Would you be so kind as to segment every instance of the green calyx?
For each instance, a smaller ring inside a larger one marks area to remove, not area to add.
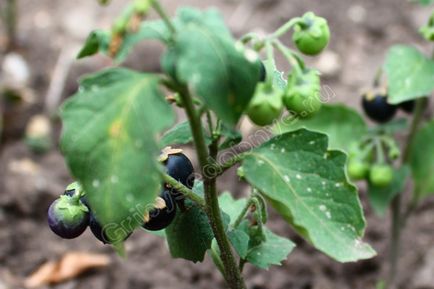
[[[288,76],[288,86],[283,98],[283,102],[288,110],[292,113],[296,114],[298,117],[305,118],[309,117],[316,113],[321,108],[320,89],[320,84],[319,71],[311,69],[306,69],[300,74],[294,71]]]
[[[299,50],[303,53],[307,55],[316,55],[320,53],[328,44],[330,37],[330,30],[326,19],[316,16],[313,12],[305,13],[298,23],[294,26],[293,41]]]
[[[273,121],[281,115],[282,110],[283,106],[282,101],[282,91],[276,89],[266,83],[259,83],[256,88],[254,96],[247,110],[247,114],[254,124],[261,126],[271,125]]]
[[[55,210],[59,213],[64,223],[71,224],[75,224],[83,218],[90,210],[74,195],[74,196],[61,195],[56,204]]]

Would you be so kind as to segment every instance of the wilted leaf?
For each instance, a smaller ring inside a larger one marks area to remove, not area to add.
[[[40,266],[35,272],[25,279],[24,284],[26,288],[35,288],[40,286],[60,283],[77,277],[81,274],[86,272],[92,269],[105,267],[110,264],[110,259],[108,256],[100,254],[95,254],[80,252],[72,252],[66,254],[56,261],[49,261]]]

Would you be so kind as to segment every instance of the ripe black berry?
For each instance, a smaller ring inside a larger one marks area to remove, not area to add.
[[[192,188],[194,184],[194,171],[193,166],[189,159],[182,153],[176,154],[169,154],[167,160],[166,159],[165,164],[167,171],[168,175],[180,182],[189,188]]]
[[[363,96],[362,101],[362,106],[367,116],[374,121],[381,123],[387,122],[393,118],[396,112],[397,107],[388,103],[387,102],[387,96],[382,94],[374,94],[368,93]]]
[[[75,238],[79,236],[84,232],[87,227],[89,223],[89,212],[87,208],[80,202],[72,197],[68,196],[62,196],[53,202],[50,206],[48,212],[48,223],[51,230],[56,234],[61,237],[65,239],[71,239]]]
[[[408,100],[410,101],[406,101],[399,104],[399,108],[404,111],[408,113],[412,113],[414,109],[415,105],[415,101],[413,100]]]
[[[175,217],[176,213],[176,206],[172,198],[171,194],[169,190],[164,190],[160,195],[160,197],[156,199],[155,206],[145,217],[145,222],[143,226],[146,230],[155,231],[161,230],[169,226]]]
[[[100,224],[97,220],[94,214],[91,211],[90,215],[89,226],[94,236],[103,243],[105,244],[109,244],[110,243],[109,239],[105,233],[102,226]]]

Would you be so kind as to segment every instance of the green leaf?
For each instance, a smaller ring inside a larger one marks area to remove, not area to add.
[[[231,220],[231,224],[233,224],[236,220],[243,209],[247,204],[247,199],[243,198],[236,200],[235,200],[229,192],[223,192],[219,197],[219,203],[221,210],[225,212],[229,216]]]
[[[144,40],[158,40],[164,43],[168,42],[170,38],[170,32],[167,27],[161,19],[156,21],[149,21],[143,22],[140,26],[138,31],[134,33],[132,32],[127,33],[124,38],[121,46],[119,50],[116,54],[115,59],[117,63],[123,62],[134,47],[136,45],[140,42]]]
[[[79,93],[90,92],[94,92],[97,90],[106,88],[114,83],[128,81],[132,78],[140,78],[144,76],[137,72],[124,68],[120,68],[113,69],[106,69],[95,73],[90,75],[86,75],[80,78],[79,85]]]
[[[214,237],[212,230],[205,212],[196,206],[193,205],[184,212],[179,212],[170,226],[166,228],[166,236],[172,257],[186,259],[195,262],[202,262],[204,258],[206,251],[211,248],[211,243]]]
[[[405,101],[427,96],[431,94],[434,89],[434,61],[428,58],[415,48],[407,46],[397,45],[399,46],[394,46],[388,51],[384,68],[388,79],[389,91],[389,102],[392,104],[397,104]]]
[[[107,31],[100,30],[96,30],[91,32],[86,41],[83,47],[80,51],[77,56],[77,60],[86,57],[91,56],[100,52],[107,53],[110,42],[111,37],[109,32]]]
[[[214,111],[221,120],[231,127],[235,125],[248,105],[253,95],[259,76],[259,65],[257,55],[252,51],[244,51],[242,47],[236,47],[235,43],[220,14],[215,10],[210,10],[203,12],[191,9],[182,9],[178,15],[180,23],[177,27],[177,35],[171,53],[176,54],[176,79],[188,85],[193,95],[199,97],[210,109]]]
[[[246,258],[248,262],[257,267],[264,269],[268,269],[272,265],[281,265],[281,262],[286,259],[289,254],[295,248],[295,244],[291,241],[285,238],[279,236],[270,231],[268,228],[263,228],[266,239],[265,241],[259,244],[254,246],[249,249]]]
[[[431,121],[418,131],[411,145],[410,158],[410,164],[415,184],[415,191],[419,198],[421,198],[434,193],[434,180],[433,176],[434,168],[434,155],[433,151],[434,145],[434,121]]]
[[[419,4],[426,6],[427,6],[434,3],[434,0],[413,0],[413,2],[419,2]]]
[[[239,256],[243,259],[247,257],[249,246],[249,239],[250,241],[249,235],[244,232],[244,231],[237,229],[230,229],[227,233],[227,235],[233,247]]]
[[[193,142],[193,138],[190,126],[188,121],[177,124],[176,126],[165,132],[160,141],[160,147],[163,148],[167,146],[187,144]],[[211,142],[211,138],[207,134],[204,129],[205,141],[208,146]]]
[[[394,176],[392,181],[390,185],[384,188],[380,187],[373,186],[369,183],[368,194],[369,200],[373,209],[378,215],[383,216],[386,212],[390,204],[394,197],[403,191],[407,178],[409,175],[410,171],[407,166],[404,166],[394,171]]]
[[[330,148],[335,149],[347,150],[352,143],[361,139],[367,133],[367,126],[362,117],[354,110],[341,104],[335,105],[323,105],[320,111],[310,118],[305,120],[291,119],[286,119],[276,125],[273,129],[276,134],[281,134],[285,132],[292,131],[303,128],[324,133],[328,135],[330,144]]]
[[[263,193],[274,207],[298,233],[312,243],[315,247],[336,260],[343,262],[349,262],[373,257],[375,253],[371,247],[361,241],[365,226],[365,221],[356,188],[348,182],[345,172],[346,155],[339,151],[327,151],[328,140],[326,135],[302,129],[297,131],[276,136],[247,155],[243,162],[243,166],[246,179]]]
[[[115,73],[116,68],[87,77],[88,87],[92,87],[92,79],[98,89],[83,90],[68,100],[64,105],[61,112],[63,123],[63,130],[61,138],[61,147],[72,175],[81,183],[91,206],[99,221],[106,226],[106,233],[112,241],[119,242],[135,228],[142,224],[141,219],[148,204],[153,203],[160,189],[159,165],[156,160],[159,153],[155,138],[157,134],[173,123],[174,117],[170,106],[165,102],[164,97],[159,90],[159,79],[153,75],[131,72],[130,77],[109,83],[105,82],[106,76]]]

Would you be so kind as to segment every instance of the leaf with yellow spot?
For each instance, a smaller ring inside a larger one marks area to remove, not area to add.
[[[173,123],[174,117],[171,108],[164,100],[164,96],[159,90],[159,79],[154,75],[138,73],[120,68],[113,68],[88,76],[84,79],[79,92],[64,104],[61,114],[63,125],[61,140],[61,147],[72,175],[82,184],[92,210],[100,222],[105,226],[108,237],[115,243],[120,243],[135,228],[142,224],[146,207],[154,202],[159,190],[161,182],[158,169],[158,161],[159,149],[156,142],[157,135]]]

